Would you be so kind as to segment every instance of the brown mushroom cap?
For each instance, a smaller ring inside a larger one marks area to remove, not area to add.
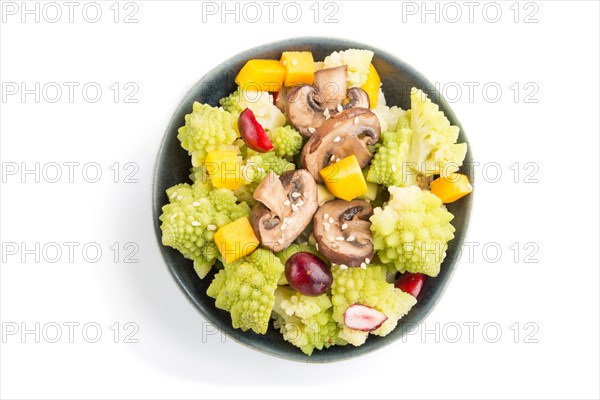
[[[369,218],[373,213],[373,207],[367,202],[360,200],[347,201],[343,200],[334,200],[326,203],[318,209],[313,218],[313,233],[318,244],[318,251],[332,263],[354,267],[361,266],[362,262],[368,264],[373,257],[374,251],[370,229],[371,224]]]
[[[328,118],[337,114],[344,109],[359,107],[369,108],[369,95],[359,87],[347,89],[347,65],[324,69],[315,72],[313,86],[305,84],[288,89],[285,105],[285,112],[292,125],[301,133],[306,136],[311,136]],[[347,99],[347,104],[343,102]],[[283,100],[278,103],[283,104]]]
[[[253,208],[251,217],[253,229],[258,238],[263,246],[275,252],[281,251],[288,247],[304,230],[311,220],[314,213],[318,206],[317,197],[317,188],[314,180],[308,171],[300,169],[286,172],[279,177],[271,171],[257,187],[253,194],[253,198],[258,202]]]
[[[319,173],[320,170],[337,161],[353,154],[356,156],[361,168],[367,165],[373,156],[367,147],[376,143],[379,139],[381,128],[377,116],[369,110],[364,108],[352,108],[345,110],[329,120],[325,121],[305,145],[302,151],[302,166],[309,171],[317,183],[322,183],[323,180]]]

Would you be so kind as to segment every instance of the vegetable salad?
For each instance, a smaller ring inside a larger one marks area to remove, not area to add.
[[[178,250],[191,261],[200,279],[213,279],[205,295],[215,299],[215,306],[230,313],[233,327],[262,334],[277,328],[285,339],[307,355],[333,345],[361,346],[370,335],[387,336],[417,302],[422,286],[439,274],[449,241],[454,238],[453,216],[444,205],[457,200],[473,191],[467,177],[457,172],[466,155],[466,143],[457,143],[459,131],[421,90],[412,88],[409,111],[385,103],[385,91],[368,50],[347,49],[315,62],[310,52],[285,51],[279,60],[249,59],[236,76],[237,90],[219,101],[219,106],[195,102],[177,136],[191,157],[191,183],[181,183],[167,190],[168,201],[161,216],[162,243]]]

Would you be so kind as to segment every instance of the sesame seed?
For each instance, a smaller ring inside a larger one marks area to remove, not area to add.
[[[287,229],[287,223],[286,225],[285,223],[281,225],[280,228],[282,231]]]
[[[284,201],[284,205],[286,206],[290,206],[291,202],[289,200],[285,200],[287,201]]]
[[[344,241],[344,237],[343,236],[339,236],[335,238],[337,239],[335,240],[340,241]]]
[[[290,218],[285,217],[283,220],[283,222],[284,224],[288,223],[289,219]]]
[[[335,161],[336,157],[333,153],[330,158],[330,161]]]
[[[328,220],[329,223],[332,224],[334,223],[334,220],[331,216]]]
[[[175,198],[173,197],[177,196],[177,192],[176,191],[174,192],[170,195],[170,199]]]
[[[341,229],[344,230],[348,228],[348,224],[347,223],[343,223],[345,224],[342,224]]]
[[[298,200],[300,201],[297,201],[296,205],[299,207],[303,205],[304,205],[304,201],[302,200]]]
[[[317,130],[313,127],[308,127],[308,131],[311,133],[313,133]]]
[[[293,212],[297,212],[299,208],[296,204],[292,204],[291,207]]]
[[[346,237],[346,241],[351,242],[355,240],[357,238],[353,235],[350,235],[350,237],[349,235],[347,239]]]
[[[365,258],[365,262],[366,264],[370,264],[370,259],[369,258]]]
[[[391,168],[394,173],[397,171],[396,165],[394,164],[392,164]]]
[[[284,65],[282,66],[286,66],[287,62],[285,59],[282,64]]]
[[[315,243],[315,247],[317,251],[319,251],[319,247],[318,243]]]
[[[217,227],[213,224],[209,224],[208,226],[207,224],[207,229],[211,231],[213,231],[217,229]]]
[[[194,226],[200,226],[200,223],[196,221],[192,221],[191,225]]]
[[[178,214],[173,214],[170,219],[172,221],[177,215]]]
[[[183,198],[183,196],[182,195],[178,195],[177,198],[177,200],[182,200]]]
[[[337,109],[338,112],[342,112],[343,110],[343,108],[341,104],[338,104]]]
[[[329,223],[325,223],[323,224],[326,232],[329,232],[330,228],[330,224]]]
[[[298,64],[298,60],[296,59],[292,59],[291,64],[294,66]]]
[[[324,214],[324,219],[328,219],[329,218],[329,214],[327,213]]]
[[[354,124],[358,124],[359,122],[359,118],[357,115],[354,119]]]
[[[196,207],[200,206],[200,203],[198,202],[194,202],[193,201],[192,206]]]
[[[325,117],[329,117],[330,115],[329,109],[327,108],[326,108],[323,113]]]
[[[278,239],[278,243],[281,244],[285,243],[284,242],[284,240],[285,239],[282,238]]]
[[[341,264],[339,265],[340,269],[345,270],[349,267],[348,266],[344,264]]]
[[[336,143],[340,142],[342,140],[340,136],[338,136],[334,138],[333,142]]]
[[[361,269],[366,270],[367,266],[364,262],[360,264]]]
[[[336,162],[339,162],[340,160],[340,158],[338,158],[337,157]]]
[[[294,192],[291,194],[292,198],[297,198],[301,196],[301,194],[297,192]]]

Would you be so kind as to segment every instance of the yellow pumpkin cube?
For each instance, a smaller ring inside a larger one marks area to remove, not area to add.
[[[379,75],[372,63],[369,67],[369,72],[367,76],[367,81],[363,84],[361,88],[369,95],[370,105],[371,110],[376,107],[378,102],[378,98],[381,81]]]
[[[306,52],[291,51],[287,52],[283,52],[280,61],[286,70],[286,76],[285,74],[284,84],[286,87],[304,84],[308,84],[312,85],[314,80],[315,66],[314,60],[311,52]]]
[[[367,184],[357,159],[355,155],[351,155],[341,160],[322,169],[319,173],[323,179],[328,190],[335,196],[341,199],[348,201],[352,200],[357,197],[364,195],[368,192]]]
[[[240,71],[234,81],[244,90],[262,91],[277,92],[281,90],[286,74],[286,70],[282,64],[277,60],[269,60],[256,59],[247,61]]]
[[[258,247],[259,242],[247,217],[243,217],[223,226],[216,231],[214,235],[214,241],[218,248],[226,263],[230,263],[251,253]]]
[[[467,176],[459,173],[453,173],[447,177],[440,177],[431,182],[430,186],[431,192],[441,199],[443,203],[451,203],[463,197],[472,192],[473,189]]]
[[[242,173],[242,160],[235,150],[215,150],[207,153],[204,165],[214,187],[219,188],[226,188],[231,190],[235,190],[245,183]]]

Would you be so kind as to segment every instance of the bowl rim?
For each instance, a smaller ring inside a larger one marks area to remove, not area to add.
[[[222,61],[202,75],[182,97],[169,121],[161,139],[159,147],[155,157],[151,189],[153,222],[155,235],[161,256],[177,286],[183,291],[187,300],[199,313],[204,320],[215,328],[227,338],[248,348],[270,356],[289,361],[313,364],[329,364],[353,359],[382,349],[401,339],[406,333],[383,340],[387,337],[380,337],[381,341],[376,347],[361,346],[353,347],[351,352],[340,354],[328,354],[320,358],[305,355],[300,349],[294,346],[295,353],[272,350],[254,344],[251,338],[247,338],[242,330],[236,329],[237,334],[231,334],[221,327],[219,323],[211,320],[205,313],[195,299],[190,289],[176,272],[168,259],[161,240],[162,234],[160,227],[160,213],[156,213],[166,204],[158,204],[157,188],[159,184],[159,174],[162,167],[160,162],[173,128],[180,126],[181,122],[177,115],[177,111],[184,107],[198,90],[205,78],[213,75],[239,59],[248,59],[254,53],[267,51],[275,46],[288,46],[292,49],[309,44],[314,46],[327,45],[336,45],[341,50],[353,48],[366,49],[373,51],[376,57],[392,61],[396,64],[400,65],[419,81],[434,89],[436,95],[436,103],[444,112],[447,118],[460,127],[462,143],[467,143],[467,154],[463,166],[472,160],[473,153],[464,129],[451,108],[435,87],[427,78],[412,66],[393,54],[368,44],[342,38],[330,36],[303,36],[299,37],[271,41],[234,54]],[[437,305],[447,289],[458,265],[460,260],[452,260],[447,267],[446,276],[440,287],[429,300],[428,307],[421,314],[418,323],[423,323]],[[454,242],[461,247],[469,230],[471,213],[473,205],[473,190],[465,206],[466,211],[463,225],[459,234],[454,237]],[[471,179],[471,183],[474,189],[474,179]],[[399,324],[394,330],[401,329]]]

